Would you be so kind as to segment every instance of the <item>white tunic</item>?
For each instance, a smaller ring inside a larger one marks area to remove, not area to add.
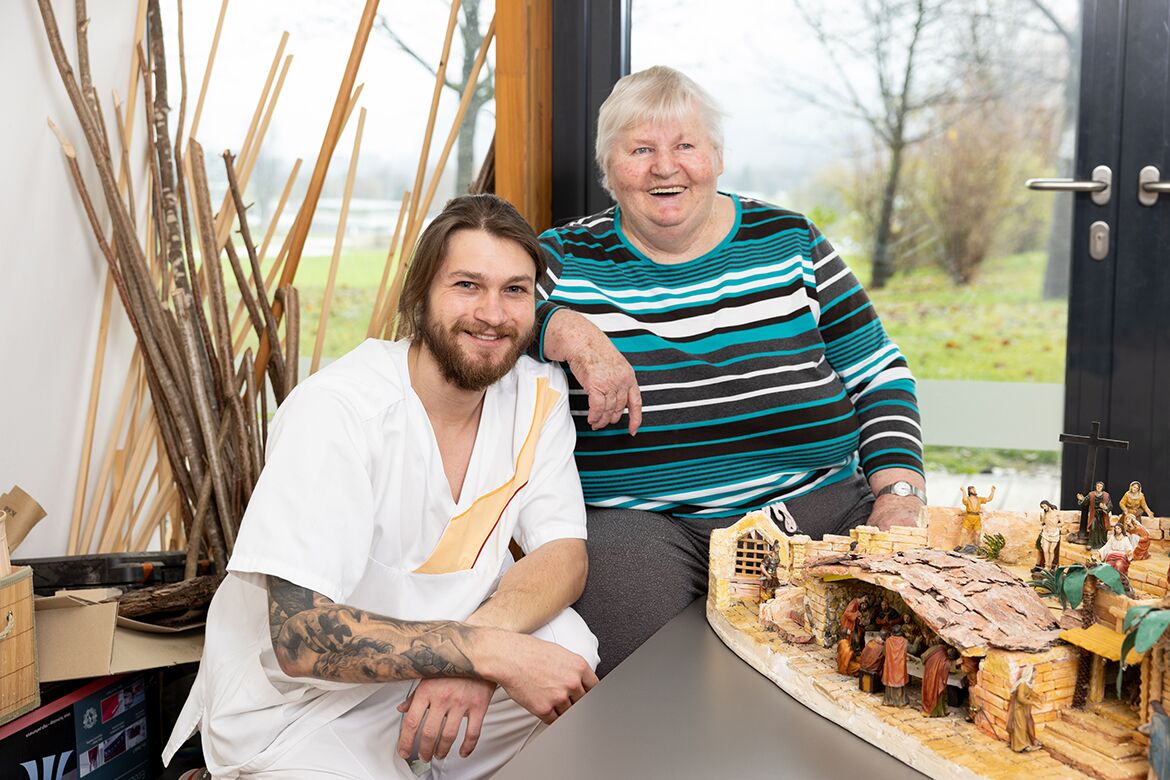
[[[267,451],[267,462],[247,509],[225,579],[210,607],[201,669],[163,757],[167,761],[196,727],[202,731],[204,756],[216,778],[271,769],[282,754],[380,690],[393,704],[404,699],[412,683],[352,684],[290,678],[281,671],[273,653],[267,617],[266,575],[278,576],[341,603],[402,620],[466,619],[492,592],[512,560],[507,547],[513,537],[526,553],[551,540],[586,537],[584,502],[573,456],[575,433],[568,410],[566,382],[560,368],[521,357],[513,371],[486,391],[479,427],[459,502],[454,502],[428,415],[410,385],[406,359],[408,342],[368,341],[302,383],[284,402],[275,416]],[[476,540],[468,569],[418,574],[449,526],[489,493],[497,501],[485,539]],[[597,644],[579,616],[567,609],[549,624],[594,666]],[[542,427],[533,427],[539,380],[560,394]],[[538,436],[526,481],[523,451],[531,429]],[[392,746],[398,738],[387,711],[386,741]]]
[[[1130,557],[1135,549],[1135,544],[1131,536],[1124,534],[1117,536],[1110,533],[1108,541],[1097,551],[1103,560],[1110,554],[1115,553]]]

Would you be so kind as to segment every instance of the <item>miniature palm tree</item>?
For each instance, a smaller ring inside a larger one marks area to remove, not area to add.
[[[993,535],[985,535],[982,540],[982,544],[976,550],[977,555],[987,560],[997,560],[1002,550],[1006,544],[1006,540],[1003,534],[998,533]]]
[[[1120,572],[1106,564],[1099,564],[1090,568],[1080,564],[1067,566],[1059,566],[1052,570],[1040,573],[1030,584],[1035,588],[1056,595],[1060,600],[1062,607],[1073,609],[1081,608],[1082,628],[1089,629],[1095,623],[1094,608],[1098,584],[1102,583],[1119,595],[1126,593]],[[1086,700],[1091,670],[1091,659],[1089,653],[1083,653],[1079,662],[1073,702],[1074,707],[1082,707]]]
[[[1119,698],[1121,695],[1122,677],[1126,664],[1126,659],[1131,649],[1142,654],[1156,647],[1150,669],[1151,677],[1148,689],[1160,698],[1163,672],[1162,653],[1157,651],[1166,645],[1166,631],[1170,624],[1170,596],[1162,600],[1158,606],[1144,605],[1131,607],[1127,612],[1122,626],[1126,634],[1120,651],[1121,659],[1116,682]]]

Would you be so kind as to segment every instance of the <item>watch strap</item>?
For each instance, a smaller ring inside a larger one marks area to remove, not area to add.
[[[890,484],[881,489],[876,495],[880,496],[893,493],[896,485],[903,484],[908,487],[911,495],[920,499],[924,506],[928,504],[926,493],[920,489],[903,480],[901,480]]]

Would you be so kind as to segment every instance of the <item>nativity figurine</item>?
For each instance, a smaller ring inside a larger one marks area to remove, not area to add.
[[[1007,710],[1009,747],[1016,752],[1030,751],[1042,747],[1036,738],[1036,731],[1032,708],[1039,703],[1039,698],[1030,685],[1029,677],[1023,676],[1014,689]]]
[[[940,642],[930,647],[923,656],[924,666],[921,693],[923,714],[928,717],[944,717],[948,714],[946,690],[950,673],[959,655],[958,651]]]
[[[994,499],[996,487],[993,485],[988,496],[984,497],[978,496],[975,486],[968,486],[963,497],[964,517],[962,522],[959,549],[964,550],[969,547],[973,549],[978,547],[981,539],[982,525],[982,507]]]
[[[1085,544],[1094,550],[1105,544],[1108,538],[1109,520],[1109,514],[1112,507],[1110,494],[1104,490],[1104,483],[1098,480],[1094,485],[1094,489],[1087,494],[1077,494],[1078,505],[1086,508],[1082,516],[1081,529],[1075,537],[1070,537],[1069,541],[1080,544]]]
[[[1145,516],[1153,516],[1154,514],[1147,503],[1139,481],[1132,481],[1127,492],[1123,494],[1118,503],[1118,509],[1123,515],[1131,514],[1138,518]]]
[[[1151,542],[1150,533],[1134,514],[1126,514],[1122,521],[1126,532],[1133,541],[1135,546],[1132,558],[1133,561],[1147,560],[1151,558],[1149,550]]]
[[[1057,507],[1049,501],[1045,500],[1040,503],[1042,514],[1040,531],[1037,540],[1036,545],[1039,551],[1039,559],[1037,568],[1055,569],[1059,562],[1059,552],[1061,537],[1061,523]]]
[[[903,635],[903,628],[901,624],[893,625],[890,636],[886,639],[884,647],[885,654],[882,673],[883,697],[883,706],[904,707],[909,703],[908,695],[907,642]]]

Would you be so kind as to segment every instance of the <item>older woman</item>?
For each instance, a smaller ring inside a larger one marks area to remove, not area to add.
[[[897,346],[889,341],[867,296],[835,250],[806,217],[716,188],[723,166],[721,113],[709,93],[678,71],[658,66],[621,79],[600,110],[596,158],[616,207],[542,234],[549,272],[539,285],[538,346],[543,358],[567,362],[574,384],[571,408],[579,429],[576,457],[589,511],[590,578],[577,608],[599,638],[602,675],[706,590],[709,533],[765,507],[786,531],[819,537],[867,522],[882,527],[913,523],[925,501],[915,383]]]

